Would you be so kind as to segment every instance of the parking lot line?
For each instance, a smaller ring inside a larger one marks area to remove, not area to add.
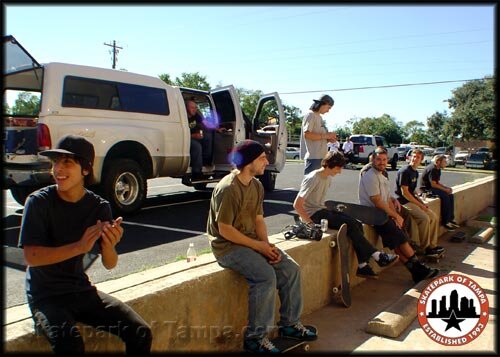
[[[180,232],[184,233],[188,233],[200,235],[204,235],[207,233],[198,231],[188,230],[177,228],[161,226],[148,224],[139,223],[123,221],[122,224],[125,224],[138,226],[156,229],[166,230]]]

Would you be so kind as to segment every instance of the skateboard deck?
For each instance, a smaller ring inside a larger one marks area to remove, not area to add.
[[[326,209],[332,211],[339,213],[343,213],[354,218],[363,223],[371,225],[381,225],[387,222],[388,218],[387,213],[380,209],[375,207],[371,207],[358,204],[336,201],[329,200],[325,202]]]
[[[310,346],[309,345],[308,341],[307,341],[292,339],[284,337],[278,337],[270,341],[283,353],[289,352],[296,349],[300,349],[302,351],[309,351]]]
[[[449,240],[452,242],[458,242],[456,243],[462,242],[465,240],[466,236],[465,232],[461,231],[457,231],[459,232],[456,232],[451,236]]]
[[[349,248],[347,233],[347,225],[343,224],[338,231],[337,236],[337,240],[336,245],[339,250],[339,255],[341,266],[341,283],[339,287],[334,287],[333,290],[336,299],[339,299],[345,307],[350,307],[351,303],[350,288],[350,281],[349,270],[350,266],[349,261],[349,253],[348,246]],[[336,246],[333,243],[332,246]]]

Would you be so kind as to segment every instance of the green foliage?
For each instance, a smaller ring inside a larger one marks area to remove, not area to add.
[[[39,114],[40,108],[40,97],[33,94],[29,92],[20,92],[14,104],[11,109],[11,115],[24,115],[35,116]],[[5,113],[5,107],[4,110]]]
[[[207,81],[205,76],[200,75],[199,72],[189,73],[183,72],[180,77],[176,77],[175,80],[172,80],[169,74],[160,74],[159,78],[169,85],[173,85],[183,87],[208,91],[210,90],[210,85]]]
[[[380,135],[385,137],[388,142],[392,144],[401,143],[403,140],[403,132],[400,126],[389,114],[384,114],[380,117],[368,117],[360,119],[351,119],[353,123],[352,126],[352,130],[353,134],[363,134]]]
[[[496,128],[495,121],[496,117],[495,108],[495,98],[496,80],[494,76],[492,77],[485,77],[481,80],[467,82],[462,86],[452,91],[453,97],[448,100],[449,108],[453,110],[452,116],[448,123],[448,129],[452,137],[460,137],[464,140],[470,140],[475,139],[484,140],[496,138]]]

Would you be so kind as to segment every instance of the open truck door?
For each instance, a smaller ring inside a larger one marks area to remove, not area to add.
[[[250,134],[250,139],[260,142],[266,147],[266,152],[269,163],[264,174],[259,178],[263,184],[266,191],[273,191],[275,187],[277,173],[281,172],[286,162],[286,151],[288,136],[287,137],[286,119],[281,101],[277,92],[261,96],[257,105],[256,111],[252,120],[252,128]]]

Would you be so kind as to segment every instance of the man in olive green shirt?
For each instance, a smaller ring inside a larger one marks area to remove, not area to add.
[[[231,161],[237,169],[224,177],[216,186],[212,195],[207,226],[207,233],[210,240],[213,253],[222,267],[229,268],[244,276],[249,285],[249,303],[248,324],[244,338],[244,349],[250,352],[264,353],[281,351],[266,337],[274,325],[276,289],[278,289],[281,302],[279,328],[280,336],[302,340],[315,340],[317,336],[315,327],[301,325],[300,318],[303,306],[300,279],[300,270],[298,264],[287,254],[269,242],[263,214],[263,204],[264,190],[262,184],[255,177],[263,174],[268,163],[264,148],[258,141],[246,140],[236,145],[231,156]]]

